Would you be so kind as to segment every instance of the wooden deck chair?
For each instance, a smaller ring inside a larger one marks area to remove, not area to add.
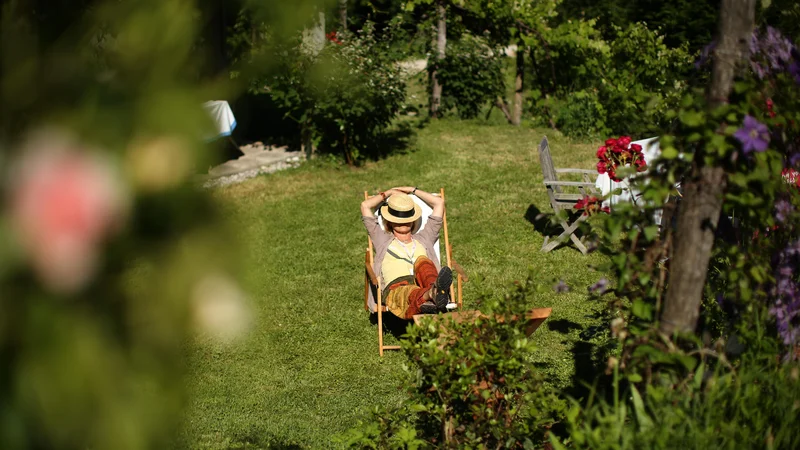
[[[539,146],[539,157],[544,179],[551,206],[558,217],[560,211],[572,211],[575,204],[584,197],[597,194],[594,181],[589,177],[597,172],[592,170],[564,168],[554,168],[547,137],[545,135]],[[558,219],[563,231],[557,238],[551,240],[549,236],[545,236],[542,248],[542,252],[548,252],[565,243],[568,237],[583,254],[587,254],[587,249],[581,240],[574,234],[581,222],[585,220],[588,216],[581,215],[571,223],[565,218]],[[578,182],[570,181],[559,181],[558,173],[570,173],[581,174],[583,181]],[[579,193],[565,193],[563,188],[578,188]]]
[[[377,313],[379,355],[383,356],[384,350],[399,350],[400,346],[383,344],[383,313],[389,311],[383,303],[380,274],[376,274],[373,268],[374,258],[372,241],[368,237],[368,246],[365,259],[365,271],[364,308],[371,313]],[[464,270],[452,259],[452,247],[449,242],[449,238],[446,214],[446,210],[443,216],[443,223],[442,228],[445,241],[446,263],[453,271],[456,276],[450,292],[451,304],[448,309],[462,308],[462,283],[466,281]],[[432,212],[431,208],[415,195],[410,196],[422,209],[421,223],[420,230],[426,225],[427,219]],[[438,238],[434,245],[435,255],[441,266],[440,245]],[[442,199],[446,198],[443,187],[439,194]],[[370,196],[365,190],[364,195],[365,200]],[[379,224],[383,225],[382,220],[379,216]]]

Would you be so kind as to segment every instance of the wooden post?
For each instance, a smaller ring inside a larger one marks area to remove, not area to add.
[[[368,304],[368,300],[370,289],[370,281],[369,276],[365,275],[365,285],[364,304],[365,310],[369,310]],[[368,247],[366,250],[365,265],[370,266],[371,264],[371,249]],[[370,241],[370,248],[371,246],[371,239]]]
[[[446,211],[446,206],[443,215],[443,223],[445,243],[446,265],[452,269],[452,265],[451,261],[452,255],[452,249],[449,243],[449,237],[447,224]],[[451,283],[450,290],[450,294],[451,302],[455,297],[454,287]],[[444,188],[440,188],[440,196],[444,202],[445,198]]]
[[[702,147],[694,157],[691,178],[685,182],[684,198],[678,213],[678,221],[669,284],[659,330],[667,334],[675,332],[693,332],[696,327],[712,249],[726,185],[726,173],[722,166],[705,166]],[[713,109],[723,103],[727,102],[737,70],[743,66],[749,50],[748,44],[754,27],[756,0],[722,0],[719,21],[718,45],[714,53],[712,80],[707,93],[709,108]]]

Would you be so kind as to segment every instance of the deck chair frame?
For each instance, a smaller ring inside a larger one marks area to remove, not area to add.
[[[596,171],[583,169],[563,168],[555,168],[553,163],[548,141],[546,135],[539,144],[539,158],[550,203],[563,230],[559,236],[553,239],[545,235],[541,251],[550,252],[570,239],[584,255],[588,252],[586,246],[574,233],[587,216],[581,215],[571,223],[566,219],[559,215],[560,211],[571,211],[578,201],[590,195],[597,195],[595,185],[589,176],[596,175]],[[557,176],[562,173],[581,174],[583,181],[578,182],[572,181],[560,181]],[[576,194],[564,192],[564,188],[577,188],[580,193]]]
[[[374,258],[373,244],[370,238],[368,238],[368,248],[366,249],[365,264],[365,273],[364,306],[367,311],[371,311],[368,303],[370,290],[375,288],[375,299],[377,304],[376,308],[378,327],[378,339],[379,355],[382,356],[385,350],[399,350],[401,346],[395,345],[384,345],[383,340],[383,313],[388,311],[387,307],[383,304],[380,276],[373,270]],[[449,242],[449,236],[447,224],[446,210],[443,215],[443,224],[442,228],[445,242],[445,252],[446,262],[443,266],[445,265],[451,268],[456,276],[456,282],[451,285],[450,290],[450,295],[451,299],[455,299],[459,310],[462,308],[462,295],[463,271],[453,259],[452,254],[452,247]],[[438,195],[444,200],[445,198],[445,193],[442,187]],[[364,199],[369,198],[368,192],[364,191]]]

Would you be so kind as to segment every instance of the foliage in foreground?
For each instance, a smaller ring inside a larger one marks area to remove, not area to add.
[[[353,448],[510,448],[542,444],[548,430],[563,417],[566,405],[544,381],[541,374],[530,362],[529,357],[535,349],[531,339],[526,336],[526,320],[521,319],[530,307],[528,298],[534,291],[529,280],[515,285],[512,291],[502,298],[483,296],[480,305],[483,317],[456,323],[446,315],[436,317],[437,321],[429,319],[419,327],[409,327],[407,339],[401,344],[410,361],[406,369],[409,375],[408,396],[400,406],[386,410],[378,410],[358,428],[351,430],[343,439]]]
[[[0,447],[7,449],[40,448],[96,448],[145,449],[169,447],[178,426],[185,397],[182,360],[194,326],[214,337],[232,338],[247,315],[229,265],[227,245],[220,245],[220,218],[207,194],[194,188],[190,180],[197,167],[203,167],[210,122],[201,108],[203,87],[186,75],[196,68],[194,3],[178,0],[98,2],[62,24],[58,41],[48,48],[44,36],[58,20],[23,2],[4,2],[0,22],[4,63],[0,69],[3,101],[0,142],[3,153],[0,168],[0,398]]]
[[[728,102],[710,111],[702,91],[686,95],[679,109],[670,113],[679,123],[676,131],[661,138],[662,154],[646,176],[628,178],[638,192],[633,203],[615,205],[604,224],[602,234],[609,249],[617,249],[608,266],[616,279],[615,298],[608,303],[617,317],[611,322],[612,332],[619,340],[620,354],[609,359],[608,368],[615,376],[607,398],[582,406],[575,401],[567,419],[568,433],[563,439],[553,437],[554,444],[569,442],[579,448],[762,448],[796,448],[799,444],[795,426],[800,416],[800,390],[798,358],[799,298],[797,232],[800,219],[796,209],[800,196],[796,184],[799,150],[797,86],[800,82],[797,48],[773,28],[753,33],[750,58],[737,80]],[[668,288],[671,265],[682,263],[672,259],[673,224],[671,217],[678,197],[675,185],[692,178],[690,162],[700,160],[705,167],[721,167],[725,173],[725,198],[719,223],[698,336],[664,336],[660,330],[664,291]],[[661,230],[655,219],[660,215]]]
[[[574,400],[565,422],[567,427],[565,438],[551,437],[555,448],[564,449],[566,444],[574,448],[607,449],[658,449],[765,448],[792,449],[800,447],[800,438],[796,428],[800,415],[800,367],[781,363],[769,354],[757,354],[753,352],[741,357],[735,370],[727,368],[713,357],[704,357],[696,367],[678,378],[671,378],[665,383],[627,383],[615,376],[614,392],[610,399],[590,399],[585,406]],[[696,359],[689,357],[685,361],[693,363]],[[618,366],[612,368],[617,375]]]

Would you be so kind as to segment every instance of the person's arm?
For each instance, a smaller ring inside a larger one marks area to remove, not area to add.
[[[368,217],[373,215],[375,209],[381,205],[388,197],[395,193],[401,192],[405,192],[395,188],[377,194],[365,200],[361,203],[361,210],[362,216],[366,216]]]
[[[361,204],[361,210],[362,216],[368,217],[372,216],[375,209],[384,201],[385,195],[384,193],[380,193],[364,200]]]
[[[393,189],[407,194],[414,194],[432,208],[431,216],[443,217],[445,209],[445,202],[442,198],[419,189],[415,189],[414,187],[397,187]]]

